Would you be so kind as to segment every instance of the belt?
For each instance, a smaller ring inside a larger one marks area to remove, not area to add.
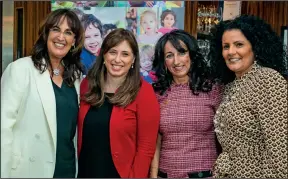
[[[188,178],[203,178],[212,177],[212,171],[208,170],[208,171],[192,172],[186,174],[190,177]],[[167,173],[163,172],[159,170],[158,171],[158,176],[162,178],[168,178],[168,177]]]

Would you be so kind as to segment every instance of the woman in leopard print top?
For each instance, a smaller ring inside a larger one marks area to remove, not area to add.
[[[287,128],[288,130],[287,82],[284,75],[287,74],[287,54],[279,37],[272,29],[270,25],[255,16],[243,15],[233,20],[222,22],[216,26],[211,44],[210,58],[212,67],[215,71],[213,76],[225,84],[224,96],[214,118],[215,131],[223,151],[217,159],[214,166],[213,176],[217,178],[227,177],[230,178],[288,178],[288,145],[287,143],[288,137]]]

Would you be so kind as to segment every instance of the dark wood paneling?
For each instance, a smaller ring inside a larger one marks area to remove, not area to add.
[[[284,2],[278,1],[243,1],[242,4],[241,13],[244,14],[248,14],[257,16],[268,22],[278,34],[279,36],[281,33],[281,27],[283,26],[287,26],[288,24],[288,1],[282,1]]]
[[[38,37],[38,32],[40,25],[42,22],[51,11],[51,1],[15,1],[14,4],[14,22],[17,22],[16,9],[19,8],[23,8],[24,15],[23,22],[24,26],[23,27],[24,36],[23,43],[23,56],[29,56],[32,48]],[[13,49],[14,57],[14,61],[16,57],[16,53],[17,47],[16,49],[17,39],[17,23],[14,23],[14,51]]]
[[[197,16],[198,2],[196,1],[185,1],[185,11],[184,26],[184,30],[186,31],[195,37],[197,36]]]

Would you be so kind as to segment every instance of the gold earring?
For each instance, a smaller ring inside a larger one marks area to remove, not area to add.
[[[105,65],[105,61],[104,60],[103,65]]]

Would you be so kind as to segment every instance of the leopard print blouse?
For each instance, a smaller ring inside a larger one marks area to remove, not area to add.
[[[225,177],[232,178],[288,178],[288,152],[287,154],[288,146],[287,142],[288,138],[288,110],[287,81],[277,72],[273,69],[262,67],[257,64],[253,66],[252,70],[239,79],[227,84],[225,88],[223,100],[216,113],[214,120],[215,130],[218,139],[222,147],[223,152],[219,155],[214,165],[213,176],[217,178],[221,178]]]

